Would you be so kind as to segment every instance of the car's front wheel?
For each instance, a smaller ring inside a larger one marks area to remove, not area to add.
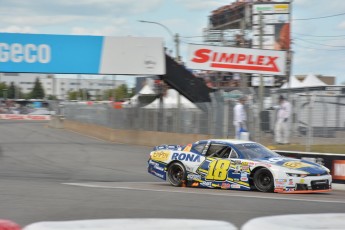
[[[182,164],[178,162],[174,162],[169,166],[167,171],[168,173],[168,179],[170,183],[174,186],[179,187],[183,185],[184,182],[185,184],[186,178],[186,172],[185,168]]]
[[[273,177],[271,173],[268,169],[264,168],[262,168],[255,172],[253,180],[254,180],[254,184],[257,189],[258,190],[262,192],[273,192],[274,188],[274,182]]]

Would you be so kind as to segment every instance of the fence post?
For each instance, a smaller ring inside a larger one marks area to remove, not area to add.
[[[229,134],[229,101],[224,101],[223,114],[223,137],[228,138]]]

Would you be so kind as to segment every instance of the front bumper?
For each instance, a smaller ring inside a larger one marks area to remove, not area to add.
[[[308,176],[303,178],[301,177],[289,177],[282,179],[276,179],[275,182],[275,190],[273,191],[280,193],[313,193],[330,192],[332,188],[331,189],[332,177],[329,175],[324,175],[322,176]]]

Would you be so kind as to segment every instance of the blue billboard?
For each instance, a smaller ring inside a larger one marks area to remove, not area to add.
[[[162,39],[138,38],[129,37],[125,38],[94,36],[59,35],[37,34],[0,33],[0,72],[34,73],[91,74],[164,74],[163,59],[164,52]],[[146,63],[151,63],[148,67]]]

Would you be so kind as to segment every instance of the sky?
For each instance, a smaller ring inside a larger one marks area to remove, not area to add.
[[[235,1],[228,0],[91,0],[0,0],[1,5],[0,12],[1,16],[0,25],[0,32],[81,35],[122,36],[145,37],[163,37],[167,48],[175,51],[172,35],[164,28],[156,24],[142,23],[138,20],[154,21],[164,25],[174,34],[178,33],[181,37],[180,53],[183,59],[186,59],[188,43],[203,43],[202,38],[203,30],[208,24],[208,17],[212,11],[219,7]],[[345,0],[293,0],[292,5],[292,17],[293,61],[292,74],[307,74],[311,73],[337,77],[337,84],[345,83]],[[129,83],[133,85],[134,77],[129,76],[119,78],[129,79]],[[299,20],[329,16],[337,14],[343,14],[338,16],[307,20]]]

